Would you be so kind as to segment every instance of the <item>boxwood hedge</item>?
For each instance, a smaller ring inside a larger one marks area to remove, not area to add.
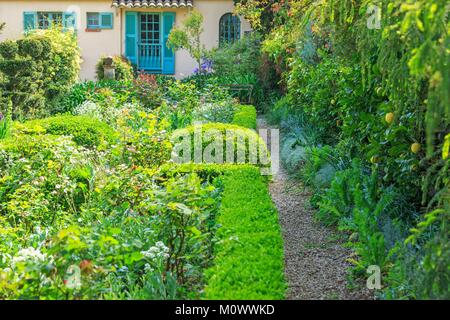
[[[243,127],[256,130],[257,124],[257,114],[256,109],[254,106],[250,105],[240,105],[234,115],[233,119],[232,124],[238,125]]]
[[[217,222],[221,227],[218,232],[219,241],[215,247],[215,254],[214,265],[206,271],[208,283],[205,289],[205,299],[268,300],[285,298],[286,284],[283,271],[284,267],[283,245],[277,212],[273,204],[268,190],[266,178],[260,174],[259,169],[255,167],[236,167],[232,170],[226,170],[222,180],[223,184],[222,203],[217,218]]]
[[[182,129],[176,130],[172,136],[172,142],[174,145],[174,154],[179,158],[178,162],[213,163],[248,163],[260,166],[268,166],[270,161],[266,145],[259,135],[253,130],[236,125],[220,123],[209,123],[205,124],[198,124]],[[195,153],[196,139],[201,140],[201,159],[196,159]],[[223,148],[223,154],[218,156],[214,147]],[[185,154],[184,146],[190,146],[190,154]],[[234,150],[228,150],[232,144]],[[185,139],[190,139],[186,145],[185,144]],[[211,156],[211,159],[207,159],[206,156]],[[219,136],[219,141],[216,136]]]
[[[103,142],[114,142],[116,138],[116,133],[109,125],[96,119],[86,116],[78,116],[64,115],[35,120],[28,121],[22,124],[15,124],[14,129],[18,134],[46,134],[71,136],[74,142],[81,146],[90,147],[100,146]]]

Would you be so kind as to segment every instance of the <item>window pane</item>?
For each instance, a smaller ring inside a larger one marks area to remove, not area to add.
[[[99,13],[87,13],[87,22],[88,28],[90,28],[99,27]]]
[[[41,29],[48,29],[50,26],[55,25],[62,25],[62,20],[63,16],[62,12],[39,12],[37,13],[38,23],[38,28]]]
[[[40,12],[38,14],[38,28],[41,29],[47,29],[49,26],[49,17],[48,13]]]
[[[240,20],[238,16],[235,16],[230,13],[226,13],[220,20],[219,25],[219,44],[227,43],[228,42],[232,42],[239,39],[240,37]]]

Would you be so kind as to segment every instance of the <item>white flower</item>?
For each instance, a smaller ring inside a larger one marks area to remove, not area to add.
[[[154,270],[151,266],[150,264],[146,263],[144,267],[145,272],[149,273],[154,271]]]
[[[12,258],[12,266],[14,266],[19,263],[25,262],[38,263],[42,263],[46,261],[48,257],[45,253],[41,253],[40,250],[31,247],[23,249],[21,249],[17,254],[17,255]]]
[[[165,246],[163,242],[159,241],[155,244],[156,245],[151,247],[146,251],[141,251],[141,254],[145,257],[149,259],[162,258],[167,258],[169,257],[168,253],[169,249]]]

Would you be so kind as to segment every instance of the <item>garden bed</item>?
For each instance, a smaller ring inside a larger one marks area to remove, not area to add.
[[[266,147],[256,132],[256,109],[251,106],[242,106],[221,88],[143,75],[135,80],[104,81],[75,84],[62,98],[58,110],[65,112],[38,119],[8,121],[8,133],[0,141],[0,299],[184,299],[201,298],[276,299],[284,297],[282,243],[276,212],[267,191],[267,179],[260,174],[260,157],[267,155]],[[180,132],[192,134],[201,127],[201,153],[205,152],[212,141],[209,132],[235,132],[235,139],[230,145],[225,135],[213,155],[233,147],[231,163],[209,164],[174,164],[172,160],[177,142],[172,137]],[[252,156],[252,145],[258,146]]]

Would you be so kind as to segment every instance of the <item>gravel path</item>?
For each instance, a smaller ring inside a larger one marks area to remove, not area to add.
[[[353,284],[354,288],[350,290],[347,275],[349,264],[346,260],[351,255],[351,251],[343,246],[338,233],[321,225],[314,220],[313,211],[309,205],[310,195],[300,182],[290,179],[281,167],[279,173],[275,175],[269,187],[272,198],[279,211],[279,218],[283,233],[285,256],[285,273],[288,284],[287,299],[371,299],[372,295],[363,283]],[[264,119],[260,118],[258,122],[258,128],[269,128]]]

